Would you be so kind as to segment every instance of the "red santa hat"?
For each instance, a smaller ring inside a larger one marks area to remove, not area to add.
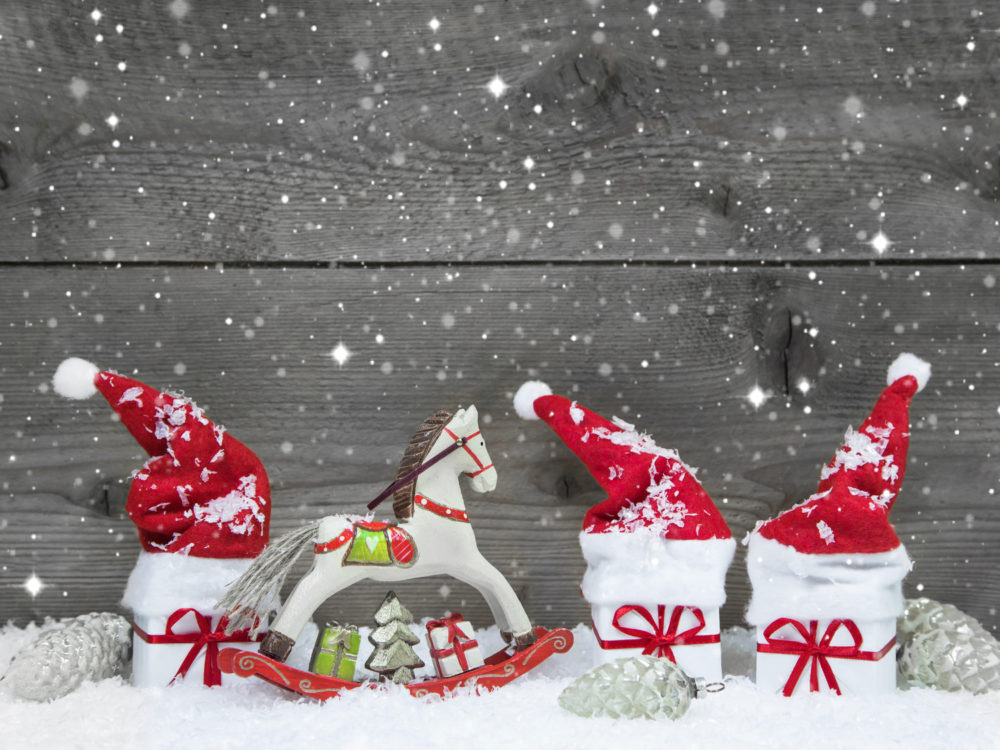
[[[264,466],[252,451],[207,418],[192,400],[177,394],[159,391],[138,381],[100,368],[82,359],[70,358],[59,364],[52,382],[58,394],[80,400],[100,391],[138,443],[151,457],[134,473],[125,509],[137,527],[143,551],[126,591],[125,603],[137,610],[157,606],[173,612],[172,599],[180,598],[185,606],[194,606],[200,580],[206,583],[205,599],[209,608],[218,596],[214,580],[221,576],[230,581],[268,544],[270,512],[270,485]],[[161,590],[165,580],[176,578],[180,587],[174,594]],[[150,579],[161,579],[155,586]]]
[[[695,478],[695,470],[685,464],[675,451],[659,447],[650,436],[637,432],[634,426],[616,417],[611,421],[564,397],[553,395],[546,384],[533,380],[522,385],[514,397],[515,410],[523,419],[540,419],[548,424],[581,460],[609,496],[586,512],[579,541],[588,566],[582,585],[583,594],[591,604],[629,599],[653,600],[714,608],[725,602],[724,581],[735,547],[729,527],[708,495]]]
[[[858,431],[848,428],[843,444],[822,472],[818,490],[804,502],[759,525],[749,536],[747,565],[754,591],[746,619],[753,624],[765,624],[781,616],[815,619],[846,617],[868,620],[899,616],[903,606],[901,581],[913,565],[887,517],[903,482],[909,438],[909,408],[913,396],[924,387],[930,375],[930,365],[912,354],[902,354],[890,365],[887,385]]]

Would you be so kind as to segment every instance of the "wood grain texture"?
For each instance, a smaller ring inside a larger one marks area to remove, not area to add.
[[[643,2],[600,4],[578,0],[436,4],[315,0],[259,7],[232,2],[108,2],[95,5],[47,0],[6,0],[0,19],[0,221],[6,230],[2,261],[294,261],[319,262],[581,260],[828,262],[832,259],[1000,259],[996,43],[1000,7],[976,2],[845,3],[821,9],[802,3],[665,3],[653,17]],[[510,87],[497,99],[485,87],[496,74]],[[881,231],[890,243],[876,253],[870,242]]]
[[[603,496],[584,468],[544,424],[520,422],[509,407],[511,394],[523,380],[537,377],[602,414],[623,416],[682,454],[720,506],[736,537],[811,493],[848,424],[859,425],[882,388],[886,365],[898,352],[912,350],[933,362],[934,378],[914,402],[908,475],[892,518],[916,565],[905,590],[952,602],[997,629],[1000,514],[997,461],[1000,450],[1000,265],[942,266],[918,267],[716,268],[534,267],[340,269],[95,268],[27,267],[5,269],[0,314],[0,577],[0,614],[15,621],[114,608],[138,549],[133,526],[122,515],[127,476],[144,461],[140,450],[99,397],[79,403],[61,399],[46,385],[57,363],[69,355],[83,356],[162,388],[181,389],[263,458],[274,488],[276,534],[328,512],[355,512],[391,479],[403,446],[421,419],[438,408],[476,403],[501,482],[492,495],[466,495],[482,551],[511,579],[536,622],[552,625],[585,622],[589,614],[577,591],[583,565],[576,538],[583,512]],[[436,579],[406,585],[397,592],[419,617],[458,608],[480,627],[490,620],[480,596],[452,580]],[[320,614],[366,623],[385,591],[378,585],[351,589],[327,604]],[[724,624],[739,624],[749,588],[741,555],[730,569]],[[47,585],[34,599],[21,586],[33,572]],[[756,411],[745,396],[757,384],[770,396]],[[342,367],[329,354],[339,341],[353,353]]]

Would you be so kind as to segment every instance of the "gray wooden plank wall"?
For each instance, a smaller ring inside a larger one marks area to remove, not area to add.
[[[129,474],[144,457],[102,399],[68,403],[46,385],[59,360],[76,354],[159,387],[183,390],[262,457],[273,482],[276,534],[328,512],[357,511],[392,475],[404,443],[422,418],[438,408],[477,403],[501,481],[493,495],[468,497],[483,552],[511,579],[536,622],[571,625],[589,618],[577,587],[583,568],[576,537],[583,511],[602,495],[586,471],[543,424],[518,421],[509,398],[523,379],[539,377],[598,412],[626,417],[693,464],[737,535],[810,494],[848,424],[859,424],[882,386],[886,365],[900,351],[915,351],[934,363],[934,379],[915,400],[908,476],[892,517],[916,564],[905,590],[952,602],[998,629],[1000,526],[1000,250],[997,91],[1000,8],[987,3],[877,0],[832,4],[703,2],[589,2],[376,3],[362,2],[73,2],[6,0],[0,7],[0,520],[0,619],[18,622],[115,607],[139,546],[122,510]],[[455,581],[435,579],[405,585],[398,593],[419,616],[458,608],[478,625],[490,621],[479,595]],[[362,584],[329,601],[319,615],[366,622],[385,588]],[[730,572],[724,625],[739,624],[749,591],[741,552]],[[341,367],[329,354],[341,341],[354,355]],[[758,409],[746,397],[756,385],[770,395]],[[33,573],[46,585],[35,597],[22,585]],[[497,98],[486,86],[496,75],[509,87]]]

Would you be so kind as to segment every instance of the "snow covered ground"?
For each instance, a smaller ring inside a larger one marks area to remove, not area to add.
[[[562,689],[593,665],[593,640],[589,627],[577,626],[574,650],[554,657],[527,676],[494,693],[427,701],[416,700],[400,689],[355,692],[325,703],[301,700],[259,681],[240,681],[236,686],[212,689],[190,682],[169,688],[136,689],[120,678],[87,684],[66,697],[44,705],[19,701],[0,683],[0,745],[6,750],[25,748],[214,748],[293,748],[334,747],[340,750],[383,748],[532,748],[713,748],[947,748],[951,750],[1000,747],[1000,693],[982,696],[916,689],[877,699],[822,695],[791,699],[758,693],[748,676],[752,663],[752,639],[748,631],[736,629],[723,633],[724,669],[731,676],[724,691],[693,703],[688,713],[678,721],[583,719],[562,710],[556,700]],[[18,628],[9,625],[0,630],[0,671],[4,671],[13,655],[38,635],[39,627]],[[499,644],[495,628],[479,634],[485,650]]]

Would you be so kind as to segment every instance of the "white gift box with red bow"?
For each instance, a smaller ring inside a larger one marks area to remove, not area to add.
[[[719,608],[645,602],[636,603],[591,605],[593,631],[600,647],[598,660],[602,662],[643,654],[671,659],[689,676],[714,681],[722,680]]]
[[[212,685],[241,682],[240,678],[219,673],[215,659],[220,648],[232,647],[254,651],[258,650],[259,643],[249,641],[249,634],[243,631],[226,636],[222,612],[214,607],[228,585],[244,571],[251,561],[246,559],[223,559],[201,558],[175,554],[155,554],[141,552],[127,584],[123,604],[133,610],[133,658],[132,681],[135,686],[166,686],[182,678]]]
[[[219,649],[229,647],[257,651],[260,643],[250,641],[247,631],[237,631],[230,635],[225,634],[225,623],[220,612],[203,613],[191,608],[177,610],[168,617],[135,614],[134,618],[133,655],[133,684],[137,686],[166,686],[179,679],[196,680],[207,686],[238,682],[239,678],[221,673],[218,667],[217,657]]]
[[[736,547],[733,539],[683,540],[665,539],[655,530],[639,529],[631,533],[580,534],[581,549],[588,564],[581,586],[581,593],[590,604],[595,635],[601,648],[598,661],[608,661],[645,653],[672,659],[690,677],[714,681],[722,680],[719,610],[725,601],[724,578]]]
[[[903,546],[885,553],[806,555],[755,534],[749,538],[748,569],[754,592],[747,613],[747,621],[757,628],[756,683],[763,690],[788,696],[812,692],[865,695],[896,691],[896,638],[897,618],[904,611],[901,581],[912,565]]]
[[[839,694],[870,695],[891,692],[896,689],[896,618],[865,622],[846,619],[818,620],[797,620],[790,618],[779,618],[765,627],[757,627],[757,644],[756,681],[759,689],[788,696],[817,692],[830,692]]]
[[[461,618],[460,614],[455,613],[447,618],[427,622],[427,635],[432,658],[438,677],[449,677],[484,666],[484,660],[472,625]]]

